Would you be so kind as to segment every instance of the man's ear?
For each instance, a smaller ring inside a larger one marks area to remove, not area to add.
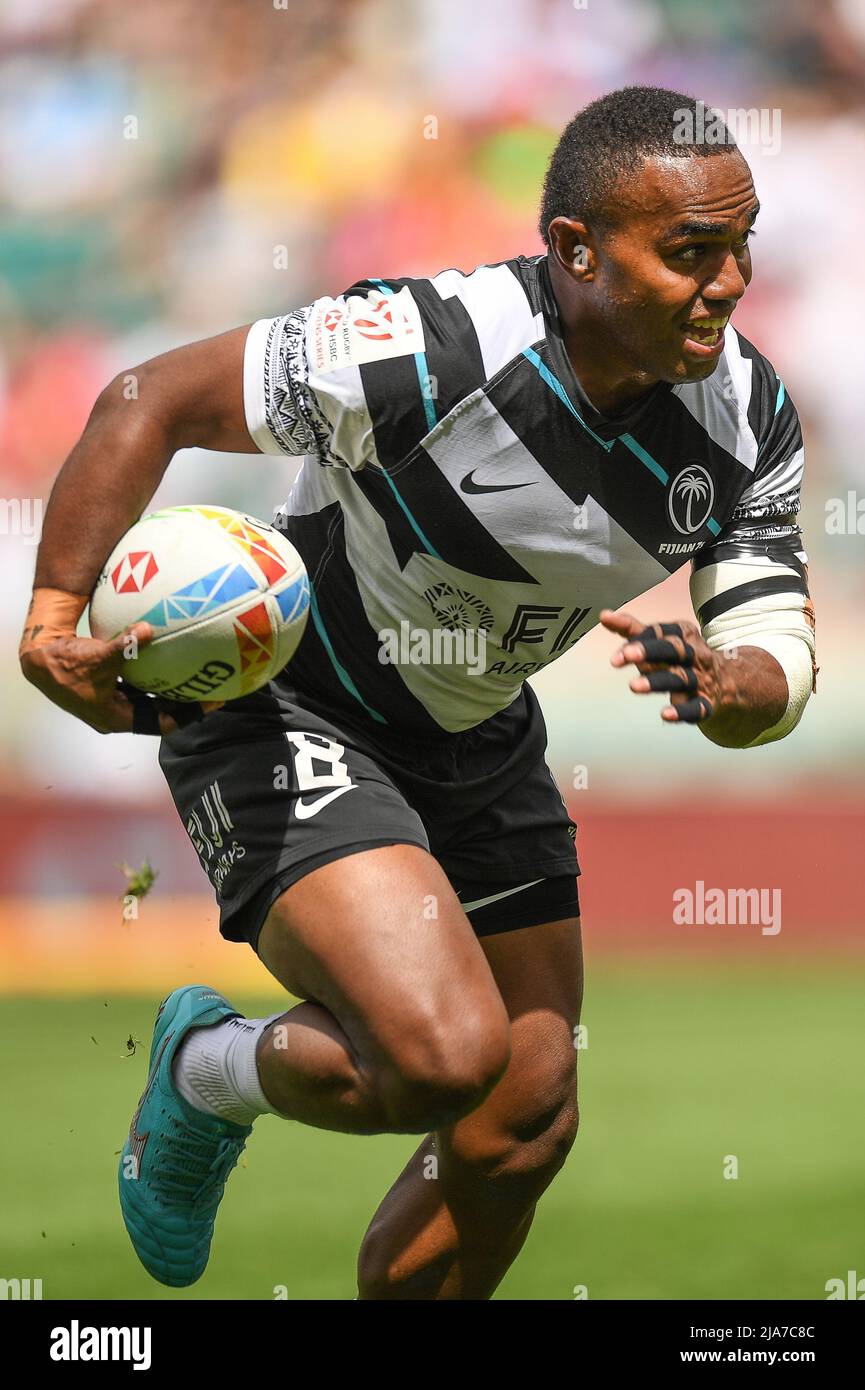
[[[595,268],[595,254],[592,236],[586,224],[578,220],[559,216],[550,221],[548,232],[551,252],[567,274],[578,281],[584,281],[593,279]]]

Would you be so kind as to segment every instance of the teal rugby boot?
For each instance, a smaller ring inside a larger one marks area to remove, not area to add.
[[[121,1212],[139,1261],[157,1281],[170,1286],[189,1286],[201,1276],[208,1261],[217,1209],[228,1177],[237,1162],[252,1129],[197,1110],[179,1095],[172,1077],[172,1062],[179,1046],[191,1028],[209,1026],[239,1014],[225,998],[204,985],[177,988],[163,1002],[158,1010],[151,1049],[148,1081],[135,1112],[121,1156],[118,1175]]]

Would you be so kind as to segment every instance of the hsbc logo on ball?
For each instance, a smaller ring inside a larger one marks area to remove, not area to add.
[[[111,573],[111,579],[116,593],[140,592],[158,572],[158,567],[153,553],[149,551],[135,551],[124,556]]]

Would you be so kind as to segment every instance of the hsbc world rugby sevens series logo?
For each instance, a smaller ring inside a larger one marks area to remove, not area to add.
[[[701,529],[711,514],[714,498],[714,485],[708,470],[700,464],[691,463],[676,476],[670,487],[668,497],[668,514],[673,525],[680,534],[692,534]]]

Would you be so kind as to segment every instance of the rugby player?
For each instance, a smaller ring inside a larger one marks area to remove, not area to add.
[[[682,144],[681,112],[697,114],[693,98],[657,88],[626,88],[591,103],[566,126],[550,162],[539,219],[546,252],[428,278],[370,278],[310,305],[165,354],[137,367],[138,399],[129,401],[120,376],[106,388],[55,484],[47,512],[21,657],[26,676],[60,706],[98,730],[162,733],[160,762],[184,824],[218,895],[221,934],[249,945],[298,1004],[270,1019],[248,1019],[204,985],[175,989],[158,1012],[147,1088],[134,1117],[119,1169],[122,1212],[138,1256],[158,1281],[189,1285],[206,1266],[218,1202],[256,1117],[268,1113],[348,1134],[415,1133],[426,1136],[374,1215],[359,1255],[360,1298],[488,1300],[524,1243],[539,1199],[564,1161],[578,1129],[575,1035],[583,990],[574,826],[545,762],[545,724],[526,677],[571,649],[599,621],[620,640],[612,659],[637,695],[664,694],[663,721],[690,724],[722,748],[752,748],[784,736],[796,725],[815,682],[813,616],[797,514],[804,453],[796,409],[771,364],[728,323],[752,276],[749,243],[758,206],[749,166],[733,142]],[[312,617],[295,658],[263,692],[182,718],[177,707],[123,690],[122,638],[106,643],[74,636],[106,555],[146,507],[175,451],[187,447],[306,456],[277,524],[299,549],[310,575]],[[689,562],[695,618],[659,625],[615,610]],[[444,632],[468,634],[483,646],[483,660],[406,660],[393,633],[434,638]]]

